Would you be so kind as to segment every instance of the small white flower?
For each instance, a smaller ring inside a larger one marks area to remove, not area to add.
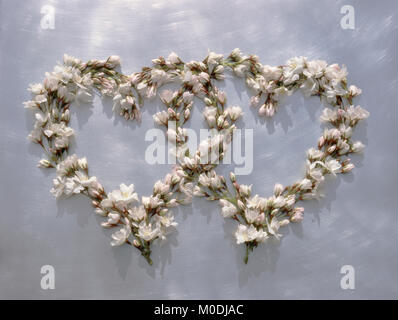
[[[281,225],[280,224],[280,223],[276,217],[273,217],[269,223],[267,218],[267,221],[268,233],[272,235],[276,238],[279,239],[282,235],[278,233],[278,231]]]
[[[183,94],[183,102],[186,104],[190,104],[188,103],[192,102],[194,96],[191,92],[187,91],[186,90]]]
[[[159,86],[167,81],[169,77],[166,72],[160,69],[156,69],[156,68],[151,70],[151,78],[152,82],[158,83]]]
[[[317,182],[320,182],[324,180],[323,172],[321,168],[317,168],[316,165],[317,164],[316,162],[312,163],[307,160],[306,164],[307,170],[307,175]]]
[[[207,58],[207,61],[208,65],[212,65],[210,66],[217,64],[222,60],[223,56],[222,54],[217,54],[213,52],[210,52]]]
[[[154,115],[153,116],[154,121],[159,125],[166,125],[169,119],[169,116],[167,111],[163,111],[159,112]]]
[[[359,106],[353,107],[355,106],[351,106],[347,109],[346,113],[346,117],[352,121],[357,121],[362,120],[368,118],[369,114],[369,112],[363,109]]]
[[[148,224],[144,221],[139,224],[138,235],[138,237],[146,241],[150,241],[154,239],[158,236],[160,232],[158,228],[156,228],[152,229],[152,224],[150,223]]]
[[[243,64],[240,64],[234,68],[233,69],[234,72],[236,76],[241,77],[241,78],[245,77],[246,73],[249,69],[249,67],[245,64],[241,63]]]
[[[239,193],[244,197],[249,197],[251,193],[251,191],[252,185],[248,186],[248,185],[241,184],[239,187]]]
[[[210,128],[214,127],[216,123],[217,108],[213,107],[205,107],[203,114]]]
[[[329,108],[325,108],[324,110],[323,108],[322,116],[321,114],[320,120],[324,122],[332,122],[337,120],[337,113],[336,111]]]
[[[310,148],[307,152],[307,157],[312,161],[321,159],[324,155],[324,152],[320,150],[314,148]]]
[[[44,87],[42,83],[36,83],[34,84],[30,84],[28,90],[33,93],[31,94],[38,95],[43,94],[45,91]]]
[[[65,179],[61,177],[56,177],[58,178],[53,179],[53,187],[50,191],[56,198],[60,198],[64,193],[65,187]]]
[[[293,214],[290,219],[293,222],[301,222],[303,219],[304,208],[300,207],[298,207],[293,210]]]
[[[283,196],[279,196],[277,197],[273,197],[273,207],[277,208],[281,208],[281,207],[285,206],[286,202],[285,198]]]
[[[232,121],[235,121],[243,115],[243,113],[242,109],[238,106],[230,106],[232,107],[228,107],[225,111],[227,115],[228,114]]]
[[[137,193],[134,192],[134,185],[132,184],[129,186],[124,185],[126,184],[121,184],[119,190],[115,190],[108,194],[108,197],[101,202],[102,205],[107,208],[111,208],[114,204],[115,205],[120,208],[123,208],[134,202],[139,202]]]
[[[335,80],[339,82],[345,79],[348,73],[345,67],[341,68],[340,68],[338,64],[333,64],[326,67],[325,71],[325,75],[328,80]]]
[[[315,60],[311,61],[308,61],[305,68],[303,73],[309,78],[318,78],[322,77],[326,69],[327,65],[327,64],[325,61],[321,60]]]
[[[54,145],[57,150],[66,149],[69,145],[69,138],[74,135],[74,130],[71,128],[66,126],[64,122],[59,122],[61,123],[51,123],[48,128],[44,130],[44,134],[49,138],[54,137]]]
[[[175,95],[173,94],[175,93],[170,90],[164,90],[159,94],[160,98],[164,104],[169,105],[172,100],[173,99]]]
[[[317,163],[321,164],[324,168],[330,172],[331,174],[336,175],[336,173],[340,170],[341,166],[340,162],[334,159],[328,159],[330,160],[326,160],[326,162],[324,162],[318,161]]]
[[[154,209],[160,206],[163,202],[163,200],[161,200],[159,195],[155,196],[151,196],[147,197],[143,196],[141,201],[145,208],[150,209]]]
[[[41,159],[39,162],[38,167],[43,168],[48,168],[52,166],[50,162],[46,159]]]
[[[131,227],[126,225],[118,231],[112,234],[112,236],[111,236],[113,240],[111,242],[111,246],[119,246],[125,243],[128,239],[131,233]]]
[[[174,217],[169,211],[167,214],[159,215],[156,216],[156,221],[158,222],[159,226],[159,228],[168,228],[175,227],[179,224],[178,223],[174,221]]]
[[[66,196],[69,196],[73,194],[77,194],[83,191],[84,189],[84,188],[81,184],[78,179],[71,178],[67,178],[65,182],[65,186],[64,193]]]
[[[234,48],[236,49],[233,49],[230,55],[232,59],[233,58],[234,60],[238,60],[237,61],[242,59],[242,54],[240,49],[238,48]]]
[[[250,225],[250,227],[248,227],[242,224],[240,224],[235,234],[236,240],[237,240],[237,244],[240,244],[253,241],[256,240],[257,242],[261,242],[265,241],[268,237],[267,233],[263,230],[258,231],[253,225]]]
[[[273,67],[268,65],[264,65],[262,69],[262,73],[263,75],[267,81],[274,80],[278,80],[281,78],[282,74],[282,69],[279,67]]]
[[[253,223],[258,219],[260,214],[259,211],[258,211],[254,209],[248,209],[244,212],[247,222],[249,223]]]
[[[307,190],[312,188],[312,181],[306,178],[302,180],[299,185],[301,190]]]
[[[170,185],[162,182],[163,181],[159,180],[154,184],[154,186],[153,190],[155,194],[159,194],[163,195],[169,192],[170,190]]]
[[[180,58],[178,56],[175,52],[171,52],[167,58],[167,61],[171,64],[177,64],[181,62]]]
[[[69,156],[57,165],[57,175],[61,177],[68,175],[75,172],[78,168],[78,162],[79,160],[76,154],[72,154],[74,155]]]
[[[238,211],[235,205],[228,201],[224,199],[220,199],[220,201],[219,201],[222,207],[222,215],[224,218],[228,218],[234,216]]]
[[[360,95],[362,92],[363,91],[359,88],[353,85],[352,84],[349,88],[349,91],[350,95],[354,97]]]
[[[359,153],[363,151],[365,146],[364,145],[362,142],[358,141],[356,142],[354,142],[351,148],[352,152]]]
[[[177,134],[175,130],[171,128],[169,128],[166,133],[168,139],[171,143],[176,144],[177,138]]]
[[[128,210],[129,214],[129,215],[133,220],[138,222],[142,220],[147,216],[146,211],[143,205],[135,207],[131,208],[133,209]]]
[[[76,99],[81,102],[84,103],[90,103],[93,101],[94,97],[92,93],[88,90],[81,88],[80,87],[77,91],[76,95]]]
[[[111,67],[112,68],[116,68],[114,67],[120,66],[121,62],[121,61],[120,57],[116,55],[113,55],[108,58],[107,62]]]
[[[274,195],[277,196],[281,195],[284,189],[283,185],[279,183],[277,183],[276,185],[275,183],[274,190]]]

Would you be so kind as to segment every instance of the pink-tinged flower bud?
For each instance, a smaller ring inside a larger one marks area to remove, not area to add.
[[[221,91],[218,91],[217,96],[219,102],[223,105],[225,104],[226,100],[226,96],[225,92]]]
[[[318,143],[318,147],[321,148],[322,148],[325,143],[325,139],[323,136],[319,138]]]
[[[331,154],[332,153],[335,151],[337,146],[335,145],[330,146],[327,150],[327,152]]]

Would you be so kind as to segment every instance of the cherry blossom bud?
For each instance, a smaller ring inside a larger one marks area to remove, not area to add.
[[[344,165],[341,170],[342,173],[346,173],[350,171],[355,168],[355,165],[351,163],[347,163],[349,164]]]
[[[238,206],[241,210],[245,210],[246,208],[244,204],[241,200],[238,200],[237,202]]]
[[[280,227],[282,227],[287,225],[291,222],[287,219],[283,219],[283,220],[279,222]]]
[[[242,55],[240,50],[239,48],[236,48],[231,52],[230,56],[231,58],[237,61],[241,60]]]
[[[52,167],[51,163],[49,161],[45,159],[41,159],[39,162],[38,167],[43,168],[47,168]]]
[[[251,193],[251,191],[252,185],[248,186],[243,184],[239,186],[239,193],[244,197],[249,197]]]
[[[283,185],[282,185],[278,183],[276,185],[275,183],[274,190],[274,195],[278,197],[279,196],[280,196],[283,191],[284,190]]]
[[[175,52],[171,52],[167,58],[168,59],[166,60],[172,64],[179,64],[181,61],[177,54]]]
[[[210,99],[206,97],[204,100],[204,101],[207,106],[211,106],[213,104],[211,100]]]
[[[108,64],[112,67],[110,68],[116,68],[114,67],[120,66],[121,61],[119,56],[115,55],[113,55],[108,58],[107,63]]]
[[[69,122],[70,120],[70,112],[68,108],[66,111],[62,113],[61,118],[61,120],[65,122]]]
[[[141,246],[140,242],[136,239],[133,240],[133,244],[136,248],[140,248]]]
[[[78,158],[78,163],[79,167],[83,170],[86,170],[88,167],[88,165],[86,157],[83,158],[79,159]]]
[[[318,141],[318,147],[321,148],[322,148],[325,143],[325,138],[322,136],[321,136]]]
[[[221,91],[218,91],[217,96],[219,102],[223,105],[226,103],[226,96],[225,92]]]
[[[330,154],[334,152],[336,150],[337,146],[335,145],[333,145],[331,146],[327,149],[328,154],[329,153]]]
[[[96,208],[95,211],[95,213],[102,216],[106,216],[106,212],[102,209],[100,208]]]
[[[363,91],[359,88],[353,85],[352,84],[349,88],[349,92],[352,97],[354,97],[360,95],[362,92]]]
[[[185,120],[189,119],[190,115],[190,110],[188,109],[187,108],[184,112],[184,118]]]

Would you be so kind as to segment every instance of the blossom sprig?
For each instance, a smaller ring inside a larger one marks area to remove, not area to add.
[[[193,195],[220,202],[222,217],[233,219],[239,223],[235,236],[238,244],[246,244],[245,263],[251,250],[271,237],[280,238],[279,229],[289,223],[302,221],[304,209],[296,205],[298,201],[318,197],[318,189],[325,175],[350,172],[354,167],[347,156],[351,153],[363,151],[363,143],[351,140],[352,130],[358,122],[369,117],[369,112],[353,104],[353,98],[361,93],[360,89],[352,85],[348,87],[346,68],[320,60],[310,61],[303,57],[290,58],[285,65],[273,67],[261,64],[255,55],[243,55],[238,48],[226,57],[210,51],[203,61],[185,62],[174,53],[152,60],[153,66],[143,68],[141,72],[125,75],[119,71],[120,59],[117,55],[104,60],[91,60],[85,63],[79,59],[65,55],[62,64],[55,67],[53,72],[47,73],[43,83],[30,85],[29,89],[33,95],[32,100],[24,103],[25,107],[35,111],[35,125],[28,138],[43,148],[46,155],[39,163],[39,167],[56,169],[57,177],[53,179],[52,193],[58,198],[81,194],[86,195],[91,201],[96,213],[104,217],[103,228],[118,228],[112,235],[111,246],[126,244],[136,247],[151,265],[151,245],[158,240],[164,240],[169,232],[177,226],[171,208],[191,202]],[[253,92],[250,102],[253,107],[258,107],[259,116],[273,117],[283,97],[299,89],[306,96],[317,95],[331,107],[324,110],[320,119],[329,126],[318,140],[318,146],[307,151],[305,178],[285,187],[276,183],[272,197],[252,196],[251,186],[238,184],[235,175],[230,173],[230,184],[213,170],[223,158],[232,139],[236,121],[244,114],[240,106],[228,106],[226,94],[215,85],[217,81],[224,80],[226,69],[231,69],[234,74],[245,79],[247,85]],[[163,179],[156,182],[151,195],[138,197],[133,184],[121,184],[119,189],[107,193],[95,176],[90,176],[86,158],[79,158],[75,155],[68,156],[69,145],[74,132],[69,126],[71,102],[91,102],[95,93],[113,98],[113,111],[128,120],[140,121],[144,98],[150,99],[158,96],[167,109],[154,115],[154,121],[165,128],[168,139],[174,144],[178,163]],[[191,154],[187,146],[187,133],[184,127],[191,115],[195,97],[204,104],[203,114],[208,127],[213,129],[213,135],[201,142],[197,150]],[[176,91],[160,90],[163,85],[170,82],[178,82],[182,86]]]

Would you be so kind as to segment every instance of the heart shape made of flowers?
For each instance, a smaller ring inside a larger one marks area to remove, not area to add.
[[[33,95],[32,100],[25,102],[24,107],[35,111],[35,125],[28,138],[43,147],[46,157],[39,161],[39,167],[56,169],[57,177],[53,179],[53,187],[51,191],[57,198],[80,194],[87,196],[98,214],[106,219],[101,225],[106,228],[119,228],[112,236],[111,246],[126,244],[136,247],[151,265],[151,246],[155,241],[165,239],[170,230],[177,226],[171,208],[188,203],[196,196],[220,203],[222,216],[237,221],[238,227],[235,233],[237,244],[244,244],[246,248],[245,263],[247,263],[249,252],[270,237],[281,238],[278,229],[290,223],[302,221],[304,208],[296,206],[297,202],[315,197],[319,186],[327,174],[346,173],[355,168],[347,156],[354,152],[362,152],[364,145],[351,139],[352,130],[359,121],[368,117],[370,113],[358,106],[353,106],[353,98],[362,92],[355,85],[348,86],[346,68],[319,60],[309,61],[304,57],[291,58],[283,66],[262,65],[256,55],[242,55],[239,49],[234,49],[227,57],[211,52],[201,61],[183,62],[175,53],[152,60],[152,67],[144,67],[141,72],[126,75],[118,71],[120,57],[112,56],[105,60],[92,60],[85,62],[64,54],[63,64],[57,65],[51,73],[47,73],[43,83],[31,84],[29,88]],[[267,198],[252,194],[251,186],[239,184],[234,174],[230,174],[229,183],[214,170],[226,151],[233,136],[236,121],[244,114],[239,106],[228,106],[226,94],[216,86],[216,82],[224,80],[227,68],[237,77],[244,78],[252,94],[250,101],[251,106],[258,109],[259,116],[273,117],[282,98],[299,89],[306,96],[318,96],[329,105],[323,111],[321,118],[328,126],[318,140],[317,146],[307,151],[305,176],[287,187],[276,183],[273,195]],[[68,154],[70,137],[74,135],[73,129],[69,127],[71,103],[75,100],[90,101],[95,93],[113,98],[113,110],[126,119],[140,121],[144,98],[151,98],[158,95],[167,109],[153,115],[156,124],[165,127],[168,139],[174,144],[178,163],[169,174],[155,183],[152,194],[140,199],[134,189],[134,185],[121,184],[119,189],[107,193],[97,178],[89,175],[87,159]],[[187,133],[184,127],[191,114],[195,96],[205,103],[204,116],[209,127],[216,129],[217,134],[201,142],[196,152],[191,153],[187,147]],[[161,85],[175,81],[181,86],[177,91],[164,90],[158,93]]]

